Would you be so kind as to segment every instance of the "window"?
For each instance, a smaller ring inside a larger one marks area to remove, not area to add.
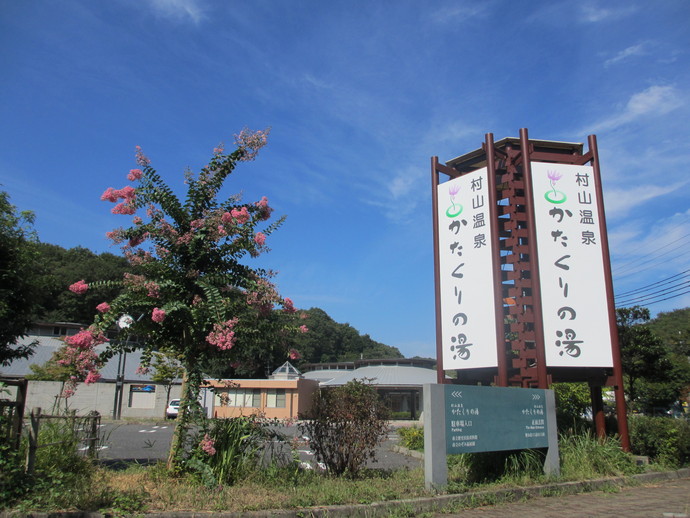
[[[285,408],[286,404],[286,389],[268,389],[267,394],[267,399],[266,406],[269,408]]]
[[[248,389],[239,388],[235,389],[230,389],[226,392],[224,391],[216,395],[217,399],[215,400],[223,406],[240,407],[253,407],[258,408],[260,405],[260,400],[261,394],[259,389]]]

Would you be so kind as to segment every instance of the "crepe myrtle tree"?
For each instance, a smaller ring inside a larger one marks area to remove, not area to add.
[[[221,359],[238,372],[256,370],[256,366],[282,351],[286,357],[293,353],[291,346],[294,335],[308,330],[300,325],[291,299],[280,296],[271,280],[272,272],[250,267],[240,261],[247,256],[255,257],[267,250],[266,238],[283,223],[284,217],[268,224],[272,211],[265,196],[255,203],[241,203],[239,195],[222,202],[218,200],[219,190],[239,162],[252,161],[267,141],[268,130],[253,132],[245,129],[235,137],[236,149],[227,155],[221,145],[214,149],[210,162],[196,175],[185,172],[186,198],[182,202],[163,181],[140,148],[136,148],[137,167],[129,172],[128,179],[135,184],[119,189],[108,188],[100,199],[116,203],[111,212],[133,217],[131,226],[106,233],[113,242],[120,245],[133,270],[116,283],[122,287],[121,295],[97,305],[97,313],[92,326],[67,339],[75,353],[70,359],[80,372],[72,381],[94,382],[99,378],[98,367],[128,341],[113,340],[100,355],[95,355],[94,346],[106,342],[105,333],[119,323],[127,335],[144,337],[142,369],[149,366],[154,351],[165,349],[179,359],[185,371],[179,415],[168,463],[171,468],[183,463],[192,424],[206,428],[199,397],[205,365]],[[69,287],[76,294],[113,285],[113,281],[88,282],[80,280]]]

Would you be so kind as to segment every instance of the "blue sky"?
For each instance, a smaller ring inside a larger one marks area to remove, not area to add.
[[[256,162],[242,164],[231,178],[226,194],[242,191],[247,202],[267,196],[277,215],[288,215],[287,222],[267,241],[272,250],[256,264],[277,270],[279,290],[302,308],[316,307],[408,355],[435,355],[432,243],[429,160],[434,154],[444,161],[478,148],[489,131],[498,139],[529,129],[530,138],[582,142],[593,132],[598,136],[616,292],[655,298],[675,297],[649,306],[653,313],[690,306],[688,290],[690,241],[689,164],[690,151],[690,4],[685,0],[645,1],[421,2],[384,0],[377,2],[148,0],[0,2],[0,182],[18,208],[34,210],[40,240],[66,247],[85,246],[97,252],[112,251],[104,232],[129,223],[98,199],[106,187],[124,187],[126,173],[135,166],[134,147],[139,144],[171,186],[183,190],[183,169],[203,166],[219,141],[229,144],[244,126],[254,129],[272,128],[269,143]]]

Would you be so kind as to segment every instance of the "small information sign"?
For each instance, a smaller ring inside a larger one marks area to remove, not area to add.
[[[445,392],[446,436],[447,453],[464,453],[548,447],[548,428],[545,390],[461,385],[444,385]]]
[[[547,448],[544,466],[545,473],[557,475],[560,471],[554,394],[552,390],[445,384],[426,384],[424,388],[424,463],[426,488],[441,488],[447,484],[447,454],[469,453],[540,448]]]

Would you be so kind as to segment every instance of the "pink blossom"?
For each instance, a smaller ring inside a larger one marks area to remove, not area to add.
[[[66,399],[74,395],[75,391],[73,388],[68,388],[66,387],[63,391],[61,395],[61,397]]]
[[[251,161],[255,159],[260,149],[266,145],[270,127],[263,131],[257,131],[253,132],[245,127],[240,133],[235,135],[235,143],[240,150],[245,151],[240,161]]]
[[[139,169],[131,169],[127,177],[129,181],[133,181],[141,179],[143,172]]]
[[[190,232],[188,232],[177,238],[176,243],[178,245],[186,245],[190,243],[193,239],[194,238],[194,234]]]
[[[301,354],[295,349],[294,348],[289,350],[289,358],[292,360],[296,360],[301,358]]]
[[[133,223],[136,225],[141,225],[143,222],[142,218],[138,216],[135,216],[133,219]]]
[[[81,280],[69,286],[69,290],[75,293],[80,295],[85,293],[88,289],[88,284],[83,280]]]
[[[136,189],[130,186],[126,186],[121,189],[122,190],[116,191],[119,195],[122,198],[126,201],[129,202],[133,201],[136,197]]]
[[[213,152],[215,155],[222,154],[224,150],[224,144],[222,143],[220,143],[217,147],[213,149]]]
[[[238,224],[243,224],[250,220],[250,215],[246,207],[242,207],[240,210],[232,209],[231,212],[231,216],[236,220]]]
[[[89,349],[98,344],[106,342],[107,338],[97,329],[95,333],[90,329],[82,329],[77,333],[65,338],[66,343],[75,347],[85,349]]]
[[[221,221],[224,223],[228,223],[232,222],[233,217],[231,213],[229,212],[224,212],[221,217]]]
[[[115,203],[119,198],[119,191],[116,190],[111,187],[108,187],[101,196],[100,199],[103,201],[109,201]]]
[[[106,236],[107,238],[112,240],[114,244],[117,244],[121,243],[123,239],[121,230],[115,230],[110,232],[106,232]]]
[[[147,291],[147,296],[153,298],[159,298],[160,296],[160,287],[157,283],[153,281],[150,281],[145,283],[145,285],[144,285],[148,292]]]
[[[112,214],[133,215],[136,211],[135,207],[123,202],[124,203],[120,203],[111,209]]]
[[[299,328],[300,332],[305,333],[307,333],[309,331],[306,325],[301,325]]]
[[[109,311],[110,311],[111,307],[110,306],[107,302],[104,302],[100,304],[95,308],[101,313],[105,313]]]
[[[259,232],[255,234],[254,240],[259,246],[263,246],[265,242],[266,238],[265,234],[261,233],[263,232]]]
[[[209,344],[214,345],[221,350],[229,350],[235,345],[235,332],[232,330],[239,320],[236,318],[221,323],[214,324],[213,331],[208,334],[206,340]]]
[[[135,371],[136,374],[141,375],[147,375],[150,371],[151,369],[148,367],[141,365],[139,365]]]
[[[266,196],[263,196],[260,201],[256,202],[255,204],[259,209],[259,217],[261,220],[265,220],[269,219],[273,209],[268,206],[268,200]]]
[[[137,164],[141,166],[141,167],[145,167],[149,165],[150,164],[150,160],[144,154],[140,146],[135,146],[136,152],[136,158]]]
[[[284,312],[289,313],[295,313],[296,311],[293,301],[289,298],[286,297],[283,302],[283,308]]]
[[[166,312],[162,309],[158,308],[154,308],[152,312],[152,319],[153,321],[158,323],[162,323],[166,316]]]
[[[100,373],[94,372],[93,371],[88,373],[84,381],[85,384],[91,384],[97,382],[101,377]]]
[[[213,456],[216,452],[214,445],[214,440],[207,434],[205,434],[203,439],[200,442],[200,446],[203,451],[210,456]]]

